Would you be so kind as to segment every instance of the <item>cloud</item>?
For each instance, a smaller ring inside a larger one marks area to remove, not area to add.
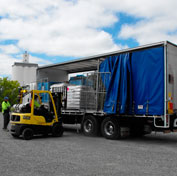
[[[0,76],[10,76],[12,73],[12,66],[14,63],[15,62],[19,62],[19,59],[16,59],[8,55],[4,54],[0,54]]]
[[[134,15],[141,18],[137,23],[133,24],[125,24],[122,26],[118,36],[119,39],[127,39],[132,38],[136,40],[140,45],[149,43],[168,40],[172,42],[177,43],[177,22],[176,24],[177,13],[176,11],[177,1],[173,0],[165,1],[161,1],[158,0],[153,2],[151,1],[142,2],[143,3],[145,3],[144,6],[140,3],[133,11],[127,13],[130,15]]]
[[[158,0],[153,1],[141,0],[123,0],[73,0],[45,0],[41,1],[31,0],[26,1],[24,0],[1,0],[0,16],[5,17],[0,20],[0,38],[5,40],[8,39],[14,39],[18,40],[18,47],[33,52],[45,53],[49,55],[54,55],[73,56],[77,57],[121,49],[124,47],[114,42],[112,35],[102,29],[105,27],[113,27],[115,23],[119,23],[119,19],[117,14],[122,13],[135,18],[139,19],[137,23],[133,24],[124,24],[121,28],[120,33],[117,29],[118,39],[125,39],[134,38],[140,44],[162,40],[171,39],[176,43],[176,35],[175,30],[177,29],[176,22],[177,15],[176,11],[177,1],[173,0],[164,1]]]
[[[125,48],[128,44],[124,46],[114,41],[116,41],[112,34],[103,29],[107,28],[116,31],[118,41],[125,40],[133,38],[140,44],[155,42],[165,40],[169,40],[177,44],[177,22],[176,24],[177,13],[176,9],[177,5],[177,1],[175,0],[162,1],[162,0],[149,1],[145,0],[108,0],[44,0],[40,1],[32,0],[1,0],[0,17],[0,41],[5,40],[18,40],[15,45],[4,46],[0,45],[0,53],[8,62],[16,60],[11,56],[9,54],[17,53],[26,50],[33,53],[43,53],[49,56],[58,56],[81,57],[118,50]],[[135,19],[135,23],[125,23],[124,21],[120,23],[119,13]],[[39,58],[31,57],[31,61],[41,64],[47,64],[51,62]]]
[[[104,51],[112,51],[116,49],[120,49],[121,45],[119,46],[115,44],[110,34],[101,29],[104,27],[111,27],[114,23],[118,21],[118,17],[108,9],[95,5],[92,1],[79,1],[47,0],[38,2],[33,0],[25,1],[20,1],[16,0],[14,1],[8,0],[8,2],[12,6],[8,9],[7,2],[4,2],[2,6],[5,10],[1,10],[0,13],[5,14],[4,15],[8,14],[8,18],[3,18],[0,22],[0,38],[5,40],[10,39],[14,39],[18,40],[18,47],[33,52],[45,53],[49,55],[75,56],[77,57],[95,54],[96,53],[100,53]]]
[[[40,66],[50,64],[52,64],[52,62],[38,57],[30,56],[29,55],[29,59],[30,63],[35,63],[39,65]]]
[[[176,32],[177,26],[174,19],[168,19],[164,20],[164,18],[158,18],[148,21],[144,20],[140,22],[139,22],[135,25],[124,25],[121,30],[118,37],[125,39],[132,38],[136,39],[137,40],[139,44],[143,44],[148,43],[161,41],[168,40],[175,43],[177,42],[177,34]]]
[[[46,54],[56,56],[54,55],[71,56],[79,57],[82,56],[87,56],[87,55],[100,53],[104,51],[105,52],[109,51],[110,49],[113,50],[119,49],[117,45],[113,42],[110,34],[103,32],[105,31],[98,32],[93,30],[89,30],[85,29],[84,32],[80,29],[80,33],[74,34],[75,33],[64,35],[63,35],[56,37],[49,37],[45,39],[45,41],[37,39],[24,39],[20,40],[18,46],[26,48],[27,50],[29,49],[33,52],[37,52],[42,53],[44,50]]]
[[[10,44],[11,45],[0,45],[0,51],[5,54],[15,54],[19,52],[20,51],[19,48],[14,45]]]

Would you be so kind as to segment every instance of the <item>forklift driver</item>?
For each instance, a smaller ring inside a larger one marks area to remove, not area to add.
[[[34,95],[34,113],[35,115],[39,115],[40,114],[39,110],[40,106],[41,106],[39,102],[37,101],[38,97],[37,95]],[[32,105],[32,100],[30,103],[30,108]],[[33,96],[32,94],[31,97]]]
[[[34,108],[40,108],[40,105],[37,100],[38,98],[37,94],[36,96],[35,94],[34,101]]]
[[[41,115],[45,118],[46,122],[51,122],[52,119],[50,114],[46,108],[45,109],[44,105],[39,103],[38,101],[38,97],[36,94],[34,97],[34,115]],[[41,96],[40,99],[42,98]]]

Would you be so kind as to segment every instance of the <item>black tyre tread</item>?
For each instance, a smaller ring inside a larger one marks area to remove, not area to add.
[[[104,138],[105,137],[107,139],[116,140],[117,139],[121,139],[120,130],[120,126],[117,119],[113,119],[113,118],[108,117],[104,119],[101,125],[101,132]],[[105,133],[104,129],[104,125],[108,122],[109,122],[109,121],[113,123],[114,125],[114,130],[115,130],[113,135],[110,135],[110,136]]]
[[[33,135],[33,130],[30,128],[25,128],[22,132],[22,136],[24,140],[28,140],[32,139]]]
[[[84,135],[87,136],[97,136],[99,131],[99,125],[97,120],[94,116],[90,115],[86,116],[82,124],[82,130]],[[84,124],[85,126],[85,124],[88,120],[92,121],[93,127],[91,131],[89,132],[85,131]]]

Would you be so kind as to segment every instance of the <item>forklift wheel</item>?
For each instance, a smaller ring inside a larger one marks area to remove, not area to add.
[[[33,135],[33,130],[30,128],[25,128],[22,133],[22,136],[24,140],[28,140],[32,139]]]
[[[52,128],[52,135],[55,137],[61,137],[63,134],[63,130],[64,132],[62,125],[60,124],[55,124]]]

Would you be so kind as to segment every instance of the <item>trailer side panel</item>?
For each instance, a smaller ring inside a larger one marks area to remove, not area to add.
[[[169,43],[167,43],[167,94],[168,106],[170,106],[170,103],[172,103],[171,105],[175,112],[176,110],[177,112],[177,46],[173,45]],[[167,107],[169,111],[170,107],[169,107]]]
[[[116,56],[109,56],[106,60],[101,63],[100,68],[100,72],[111,72],[111,81],[106,83],[107,91],[106,100],[104,106],[104,111],[108,114],[122,114],[145,115],[164,115],[164,53],[164,48],[165,47],[161,46],[145,49],[124,54],[120,54]]]

